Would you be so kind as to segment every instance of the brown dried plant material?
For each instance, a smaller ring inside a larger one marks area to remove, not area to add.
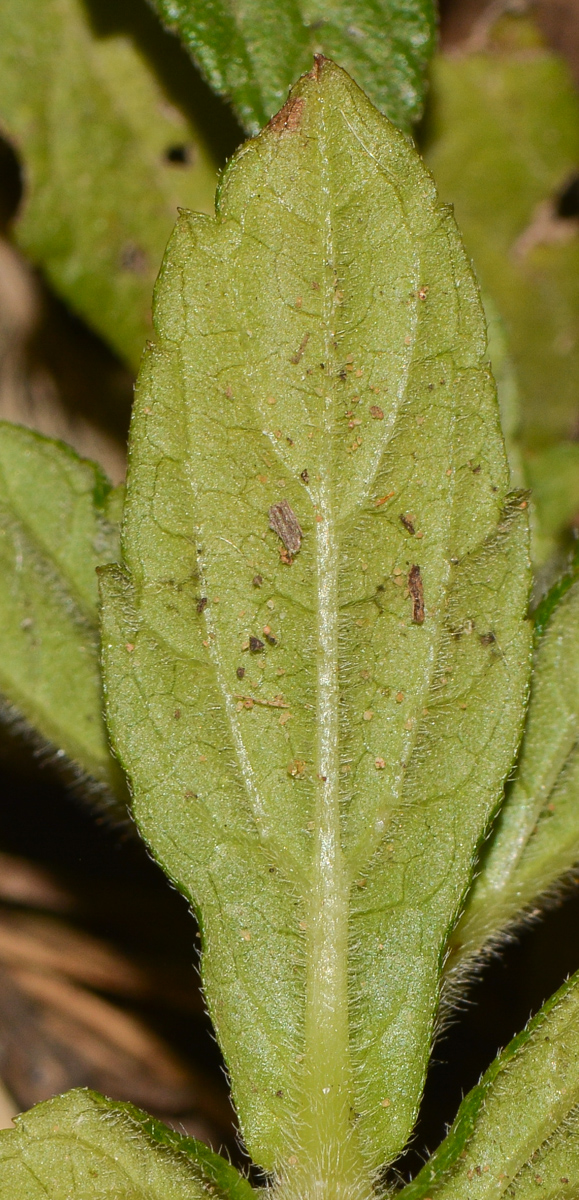
[[[415,624],[423,624],[425,616],[423,586],[420,569],[419,565],[413,565],[410,570],[408,578],[408,587],[413,604],[413,608],[412,619]]]
[[[269,507],[269,524],[271,529],[278,534],[288,552],[293,555],[299,552],[303,535],[302,530],[292,509],[287,500],[283,499]]]

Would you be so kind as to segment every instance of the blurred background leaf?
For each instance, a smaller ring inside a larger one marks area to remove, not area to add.
[[[79,775],[87,776],[123,812],[128,796],[123,773],[111,755],[104,720],[99,654],[97,566],[116,561],[120,554],[119,531],[123,488],[113,491],[108,480],[96,464],[80,459],[71,448],[16,425],[0,423],[0,697],[6,721],[23,722],[33,738],[51,746],[56,758],[69,760]]]
[[[457,219],[481,283],[501,318],[520,396],[520,449],[527,482],[532,485],[537,516],[533,549],[538,566],[567,546],[579,508],[579,306],[579,102],[568,63],[546,45],[536,24],[524,12],[499,12],[509,5],[479,6],[479,18],[461,44],[438,55],[433,63],[431,92],[424,132],[425,152],[443,197],[454,204]]]
[[[371,99],[397,126],[408,130],[422,113],[425,86],[424,73],[433,49],[436,18],[433,0],[338,0],[331,5],[321,0],[241,0],[152,0],[155,7],[168,26],[176,30],[214,90],[229,99],[246,131],[254,135],[286,100],[289,87],[311,67],[314,53],[321,53],[341,64]]]
[[[23,165],[26,194],[13,230],[18,244],[43,270],[57,291],[132,367],[136,367],[149,330],[152,288],[178,205],[208,212],[212,206],[218,166],[190,109],[180,108],[134,37],[108,22],[107,10],[89,8],[80,0],[48,0],[39,7],[33,0],[6,0],[0,11],[0,129],[13,145]],[[158,27],[161,50],[164,38],[179,62],[179,51]]]

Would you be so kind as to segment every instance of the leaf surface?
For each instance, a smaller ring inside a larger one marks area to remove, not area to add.
[[[432,0],[359,0],[346,4],[342,0],[329,6],[318,0],[248,0],[153,0],[162,19],[177,31],[215,90],[229,98],[248,133],[256,133],[284,102],[291,83],[311,66],[312,56],[319,52],[336,60],[352,75],[374,103],[400,127],[407,129],[421,116],[425,85],[424,73],[434,46],[436,16]]]
[[[527,18],[511,17],[498,24],[487,51],[460,55],[438,55],[433,62],[425,154],[443,198],[453,203],[460,228],[485,294],[490,296],[505,324],[508,345],[521,392],[521,437],[530,483],[542,482],[535,495],[542,535],[535,548],[541,562],[549,556],[575,510],[571,506],[578,489],[572,451],[564,450],[566,478],[574,480],[565,500],[562,488],[555,491],[559,504],[554,506],[544,481],[552,466],[542,458],[563,440],[575,436],[579,379],[579,240],[576,220],[558,215],[560,197],[576,174],[579,157],[579,100],[566,62],[543,46]]]
[[[476,955],[484,944],[517,919],[579,861],[579,580],[569,586],[552,612],[537,646],[527,720],[515,777],[507,789],[507,796],[482,861],[481,868],[453,938],[449,970],[461,964],[462,957]],[[541,630],[545,619],[540,609],[536,617]]]
[[[96,36],[83,0],[9,0],[0,7],[0,132],[12,141],[23,161],[25,196],[14,230],[18,243],[34,262],[40,265],[59,294],[132,365],[137,367],[146,338],[150,335],[150,296],[178,206],[210,209],[217,172],[200,134],[167,97],[157,77],[137,47],[127,35]],[[173,163],[166,156],[173,146],[181,149],[185,161]]]
[[[114,1103],[93,1092],[77,1089],[41,1104],[15,1119],[15,1129],[0,1131],[0,1200],[202,1200],[206,1196],[217,1196],[218,1200],[249,1200],[254,1194],[250,1186],[231,1165],[192,1138],[181,1136],[128,1104]]]
[[[320,59],[270,126],[241,150],[224,180],[215,217],[181,216],[156,289],[156,342],[144,359],[134,417],[123,551],[126,568],[103,572],[103,642],[108,718],[119,754],[133,781],[136,820],[161,863],[201,913],[205,991],[230,1070],[244,1136],[256,1162],[302,1180],[340,1160],[342,1185],[353,1188],[406,1143],[419,1103],[437,1001],[440,956],[470,877],[473,853],[494,811],[518,741],[529,664],[527,510],[520,495],[510,495],[494,385],[485,363],[485,324],[478,296],[451,214],[438,205],[431,180],[412,147],[339,68]]]
[[[68,757],[79,769],[124,801],[126,797],[122,773],[111,757],[104,723],[99,654],[97,566],[119,558],[118,495],[96,464],[80,459],[70,448],[23,428],[1,422],[0,433],[0,694],[40,739],[56,748],[57,756]]]
[[[442,1200],[497,1200],[504,1195],[518,1200],[574,1197],[579,1183],[579,1131],[576,1112],[579,1099],[579,978],[577,974],[552,997],[522,1033],[517,1036],[498,1057],[475,1088],[464,1099],[449,1135],[413,1181],[399,1192],[400,1200],[419,1200],[427,1196]]]

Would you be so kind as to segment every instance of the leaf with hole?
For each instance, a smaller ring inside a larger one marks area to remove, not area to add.
[[[222,181],[215,218],[183,214],[170,244],[155,294],[156,340],[143,362],[135,409],[123,544],[124,566],[102,572],[104,665],[108,717],[117,750],[132,779],[135,817],[157,857],[201,915],[205,993],[229,1067],[244,1138],[255,1160],[306,1191],[319,1176],[346,1191],[367,1194],[375,1168],[398,1153],[409,1136],[419,1104],[438,999],[439,972],[446,939],[471,877],[474,852],[494,812],[519,739],[529,665],[527,503],[509,484],[494,385],[486,366],[485,318],[451,213],[438,204],[432,181],[408,139],[372,106],[344,71],[320,59],[267,130],[242,148]]]
[[[130,364],[137,367],[150,327],[150,296],[178,205],[209,210],[215,185],[216,169],[198,131],[168,98],[154,71],[134,42],[127,35],[97,36],[82,0],[8,0],[0,7],[0,132],[11,140],[22,160],[26,193],[13,229],[18,243],[34,262],[40,265],[59,295]],[[169,153],[179,149],[183,161],[172,161]]]

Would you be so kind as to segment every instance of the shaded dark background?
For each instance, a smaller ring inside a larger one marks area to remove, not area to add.
[[[195,925],[182,898],[171,888],[129,827],[117,827],[59,773],[48,756],[34,754],[24,735],[0,728],[0,1075],[19,1109],[76,1084],[94,1086],[119,1099],[129,1099],[244,1161],[237,1140],[222,1065],[198,989]],[[421,1117],[410,1149],[398,1166],[404,1176],[414,1173],[443,1136],[463,1096],[500,1049],[579,964],[579,893],[571,893],[487,965],[435,1047]],[[21,318],[14,334],[29,378],[45,380],[43,421],[84,450],[89,426],[112,473],[121,471],[133,380],[125,367],[51,292],[40,277],[12,259],[3,277],[0,253],[0,348],[12,295],[28,296],[40,317]],[[168,51],[174,99],[186,106],[192,97],[223,162],[240,136],[227,110],[210,93],[173,40]],[[547,41],[567,57],[579,84],[579,0],[540,0],[534,9]],[[125,0],[114,7],[105,0],[90,0],[96,22],[132,27],[155,56],[155,21],[143,0]],[[478,0],[444,0],[441,13],[441,44],[457,47],[468,38],[488,6]],[[9,147],[0,142],[0,228],[6,230],[17,211],[21,190],[18,162]],[[112,950],[99,978],[94,977],[95,945]],[[114,1033],[114,1014],[120,1014],[116,1040],[107,1043],[107,1013]],[[11,361],[0,356],[0,391]],[[121,1047],[123,1018],[128,1018],[126,1051]],[[30,392],[31,424],[39,388]]]

